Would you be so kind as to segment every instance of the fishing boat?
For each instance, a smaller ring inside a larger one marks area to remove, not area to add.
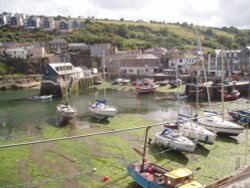
[[[135,162],[130,163],[127,168],[128,172],[136,182],[140,185],[145,188],[177,188],[203,188],[204,186],[198,182],[194,180],[193,176],[193,172],[186,168],[180,168],[173,170],[164,168],[153,163],[147,161],[143,163],[139,161],[135,161]]]
[[[250,121],[250,112],[246,110],[231,110],[228,112],[231,117],[232,117],[234,121],[241,123],[248,123],[249,125]]]
[[[57,113],[60,119],[58,120],[61,122],[66,122],[74,118],[76,114],[76,112],[71,105],[70,106],[67,102],[65,103],[61,103],[57,105]]]
[[[177,129],[182,135],[192,140],[208,144],[213,144],[216,138],[216,134],[206,129],[195,122],[189,121],[185,121],[181,120],[174,123],[169,123],[165,125],[165,127]]]
[[[117,111],[117,109],[116,108],[106,104],[106,100],[96,99],[97,100],[93,103],[89,103],[89,110],[93,116],[99,119],[105,119],[109,117],[114,117],[116,115]]]
[[[172,148],[179,151],[188,152],[194,152],[196,145],[194,142],[183,136],[177,131],[174,130],[169,128],[165,128],[162,132],[159,132],[155,133],[155,141],[157,144],[166,148]]]
[[[224,93],[224,100],[235,100],[239,98],[240,96],[240,92],[237,90],[235,89],[230,92],[230,93],[226,91]]]
[[[135,89],[136,93],[141,94],[151,93],[155,92],[156,88],[156,86],[152,83],[147,82],[144,82],[136,84]]]
[[[209,130],[215,133],[216,134],[222,134],[230,136],[236,136],[243,132],[244,128],[244,127],[241,126],[232,122],[225,120],[217,114],[213,112],[204,112],[203,115],[205,117],[198,117],[197,120],[198,123],[208,130]]]

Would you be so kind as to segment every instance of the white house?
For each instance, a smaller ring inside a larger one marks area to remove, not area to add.
[[[41,20],[41,24],[40,24],[42,29],[46,31],[50,31],[54,29],[55,29],[55,23],[54,18],[50,17],[43,17]]]
[[[0,15],[0,27],[6,25],[7,23],[7,16],[5,15]]]
[[[191,71],[192,65],[198,61],[199,59],[198,57],[194,55],[191,52],[187,51],[170,52],[172,51],[169,52],[169,61],[168,59],[169,68],[176,70],[176,69],[181,73],[190,73]]]
[[[27,59],[27,55],[28,53],[26,49],[22,48],[10,48],[5,50],[4,49],[5,54],[7,54],[10,58],[14,58]]]
[[[234,73],[232,72],[242,71],[241,68],[241,67],[243,63],[241,57],[241,50],[216,50],[212,53],[209,53],[208,56],[208,74],[212,74],[216,76],[221,76],[222,69],[225,71],[223,72]],[[223,68],[222,65],[222,57],[223,59]],[[247,70],[246,72],[248,72]]]

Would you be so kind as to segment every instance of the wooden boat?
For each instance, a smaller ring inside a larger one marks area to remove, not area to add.
[[[63,122],[68,121],[74,118],[76,114],[76,112],[73,108],[72,106],[67,103],[61,103],[57,105],[57,113],[60,119],[60,122],[65,121]]]
[[[239,91],[234,89],[235,90],[232,90],[229,94],[226,90],[224,93],[224,100],[235,100],[239,98],[240,96],[240,92]]]
[[[243,132],[244,128],[244,127],[241,126],[232,122],[225,120],[217,114],[212,112],[204,112],[202,115],[206,117],[198,117],[198,123],[208,130],[209,130],[215,133],[216,134],[222,134],[230,136],[236,136]]]
[[[216,134],[206,129],[195,122],[189,121],[177,121],[177,122],[173,124],[166,124],[165,127],[177,129],[182,135],[192,140],[208,144],[213,144],[216,138]]]
[[[231,117],[232,115],[233,120],[237,122],[244,123],[248,123],[249,125],[250,121],[250,112],[246,110],[231,110],[228,112]]]
[[[89,110],[94,117],[101,119],[110,117],[114,117],[116,115],[117,111],[117,109],[116,108],[106,104],[106,100],[97,99],[94,103],[89,103]]]
[[[203,188],[204,186],[198,182],[194,180],[192,171],[186,168],[179,168],[175,170],[163,168],[153,163],[146,161],[145,163],[137,161],[134,162],[129,164],[127,168],[128,172],[136,182],[140,185],[145,188],[199,188]]]
[[[190,152],[194,152],[196,145],[194,142],[183,136],[177,131],[173,131],[175,130],[169,128],[165,128],[162,132],[159,132],[155,133],[155,141],[157,144],[162,146],[166,148],[172,148],[179,151]]]

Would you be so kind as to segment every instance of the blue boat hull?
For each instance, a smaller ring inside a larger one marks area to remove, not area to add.
[[[154,183],[156,182],[150,181],[142,176],[141,176],[139,172],[135,170],[134,169],[131,165],[130,163],[127,168],[128,172],[133,179],[140,185],[145,188],[167,188],[169,187],[164,185],[164,186]]]

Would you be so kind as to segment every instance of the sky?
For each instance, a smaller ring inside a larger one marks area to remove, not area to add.
[[[69,0],[4,0],[0,0],[0,13],[5,12],[16,12],[31,15],[35,15],[56,16],[58,15],[76,17],[81,16],[85,18],[90,17],[105,19],[105,18],[118,20],[122,18],[126,20],[133,20],[135,21],[141,19],[145,21],[153,20],[154,21],[164,21],[167,23],[181,23],[185,22],[203,26],[220,27],[228,27],[233,26],[242,29],[250,29],[250,0]]]

